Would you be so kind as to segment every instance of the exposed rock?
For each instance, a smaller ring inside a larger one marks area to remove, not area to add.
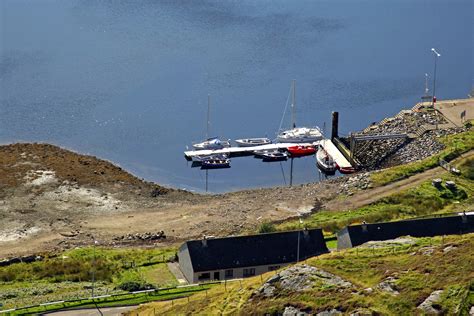
[[[371,126],[363,131],[354,134],[361,135],[380,134],[378,135],[405,133],[409,135],[419,136],[413,139],[395,139],[379,140],[375,141],[362,150],[356,151],[356,158],[364,165],[364,169],[368,170],[372,170],[389,166],[402,164],[423,159],[439,152],[445,147],[438,139],[445,135],[459,133],[465,129],[461,128],[435,129],[436,125],[448,123],[443,117],[434,112],[403,111],[392,118],[386,118],[378,124]],[[364,147],[364,141],[359,145]],[[348,146],[349,141],[345,140]]]
[[[351,311],[350,316],[370,316],[374,314],[374,313],[368,310],[357,310],[352,312]]]
[[[363,173],[359,173],[349,177],[344,177],[339,181],[341,181],[340,188],[338,193],[341,194],[346,194],[350,195],[359,190],[364,190],[368,188],[372,187],[370,179],[370,172],[365,172]]]
[[[342,315],[342,312],[339,311],[335,309],[331,309],[333,310],[329,310],[317,313],[316,316],[327,316]]]
[[[382,291],[393,295],[398,295],[399,293],[396,288],[396,284],[397,279],[393,277],[389,277],[377,285],[377,288]]]
[[[369,288],[364,289],[364,292],[368,294],[372,294],[373,292],[373,288],[369,287]]]
[[[430,256],[434,253],[435,249],[435,247],[431,246],[429,247],[423,247],[418,250],[418,252],[422,254],[423,255]]]
[[[307,290],[311,288],[316,284],[321,284],[327,286],[333,286],[342,289],[351,287],[352,284],[335,275],[312,266],[304,265],[296,265],[284,270],[273,276],[258,289],[256,293],[257,295],[261,295],[267,297],[271,297],[277,295],[277,290],[286,290],[296,292]]]
[[[363,244],[358,247],[373,249],[372,248],[378,249],[376,248],[387,248],[396,246],[409,245],[415,244],[416,240],[414,238],[410,237],[399,237],[399,238],[387,240],[379,241],[370,241]]]
[[[429,314],[441,314],[441,309],[439,305],[436,304],[440,301],[441,296],[443,292],[442,290],[438,290],[433,292],[426,298],[424,302],[420,304],[417,308],[422,310],[424,313]]]
[[[469,314],[469,316],[474,316],[474,307],[473,305],[470,309]]]
[[[443,249],[443,252],[446,253],[456,249],[458,247],[451,245],[448,246]]]
[[[142,234],[137,233],[133,234],[129,233],[129,234],[116,237],[113,238],[113,240],[118,241],[150,241],[155,240],[166,239],[166,235],[165,235],[164,231],[160,231],[156,233],[148,232],[146,232]]]
[[[309,314],[296,308],[296,307],[291,306],[287,306],[284,311],[283,314],[283,316],[304,316],[309,315]]]

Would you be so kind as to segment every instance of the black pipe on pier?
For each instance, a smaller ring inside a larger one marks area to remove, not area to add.
[[[339,114],[336,110],[335,112],[332,112],[332,127],[331,140],[334,140],[334,138],[338,138],[338,122]]]

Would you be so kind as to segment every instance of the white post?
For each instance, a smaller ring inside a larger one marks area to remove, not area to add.
[[[434,109],[434,99],[436,96],[436,82],[437,64],[437,60],[441,55],[437,52],[435,48],[432,48],[431,51],[435,54],[434,57],[434,71],[433,92],[432,105]]]

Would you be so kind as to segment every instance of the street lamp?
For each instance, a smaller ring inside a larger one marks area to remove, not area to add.
[[[299,226],[297,242],[297,263],[299,262],[300,252],[300,240],[301,226],[303,223],[302,218],[301,220],[301,215],[303,215],[299,213],[298,215],[299,217],[299,224],[300,224]]]
[[[437,63],[437,59],[442,55],[438,53],[435,48],[432,48],[431,50],[434,54],[434,72],[433,91],[432,106],[434,107],[435,100],[436,96],[436,79]]]
[[[96,260],[95,253],[95,249],[98,242],[97,240],[94,240],[93,249],[93,259],[92,276],[92,284],[91,293],[91,297],[94,298],[94,294],[95,278]]]

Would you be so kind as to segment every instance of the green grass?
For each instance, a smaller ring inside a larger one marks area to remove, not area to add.
[[[131,294],[115,297],[98,299],[92,300],[88,299],[74,302],[68,302],[44,306],[35,307],[19,310],[11,314],[13,315],[34,314],[61,310],[75,308],[84,308],[107,307],[135,305],[155,301],[174,299],[188,296],[203,290],[209,289],[212,285],[203,285],[199,286],[180,289],[173,289],[145,294]]]
[[[292,305],[313,314],[336,308],[346,314],[361,311],[375,315],[413,315],[422,314],[415,308],[435,290],[444,290],[440,304],[442,313],[446,315],[454,315],[461,311],[465,313],[473,300],[474,260],[474,234],[414,239],[412,244],[403,244],[374,249],[358,247],[308,259],[305,263],[335,274],[352,283],[353,287],[349,289],[343,289],[314,282],[311,288],[301,292],[281,289],[277,284],[277,294],[269,298],[253,295],[261,285],[261,276],[242,280],[242,290],[238,284],[228,285],[226,292],[221,285],[210,289],[208,294],[198,293],[190,297],[190,303],[186,300],[176,300],[173,305],[169,302],[154,303],[140,307],[139,314],[148,315],[154,310],[159,310],[162,315],[216,315],[246,315],[281,314],[287,305]],[[377,284],[389,277],[395,278],[394,285],[399,294],[391,295],[379,289]],[[263,281],[273,276],[274,272],[263,275]],[[429,256],[423,250],[428,248],[433,250]],[[451,245],[451,251],[444,250]]]
[[[474,187],[471,180],[459,177],[455,180],[459,188],[455,191],[451,191],[443,186],[439,189],[434,188],[429,181],[424,183],[418,187],[404,191],[382,199],[372,204],[354,210],[340,211],[329,211],[325,210],[317,212],[304,219],[304,226],[310,228],[323,228],[325,232],[335,233],[342,228],[348,225],[358,223],[365,221],[370,223],[377,222],[409,218],[457,211],[466,205],[472,204],[474,192]],[[282,230],[297,229],[300,224],[297,220],[291,220],[278,225],[277,229]],[[444,173],[441,177],[446,180],[452,179],[451,175]]]
[[[423,160],[407,164],[394,167],[371,174],[371,180],[374,186],[380,186],[407,178],[413,175],[438,166],[438,161],[441,159],[448,161],[448,162],[468,151],[474,148],[474,131],[470,130],[465,132],[440,138],[440,141],[447,147],[439,153]]]
[[[95,294],[99,295],[122,292],[118,287],[125,282],[135,282],[141,287],[149,286],[160,287],[168,287],[177,285],[177,281],[168,269],[165,261],[174,257],[176,250],[171,248],[161,249],[113,249],[97,247],[95,250],[90,247],[70,250],[55,256],[50,256],[41,261],[30,263],[19,263],[0,268],[0,299],[3,303],[5,308],[35,304],[52,301],[91,296],[91,288],[92,272],[94,271],[95,281]]]

